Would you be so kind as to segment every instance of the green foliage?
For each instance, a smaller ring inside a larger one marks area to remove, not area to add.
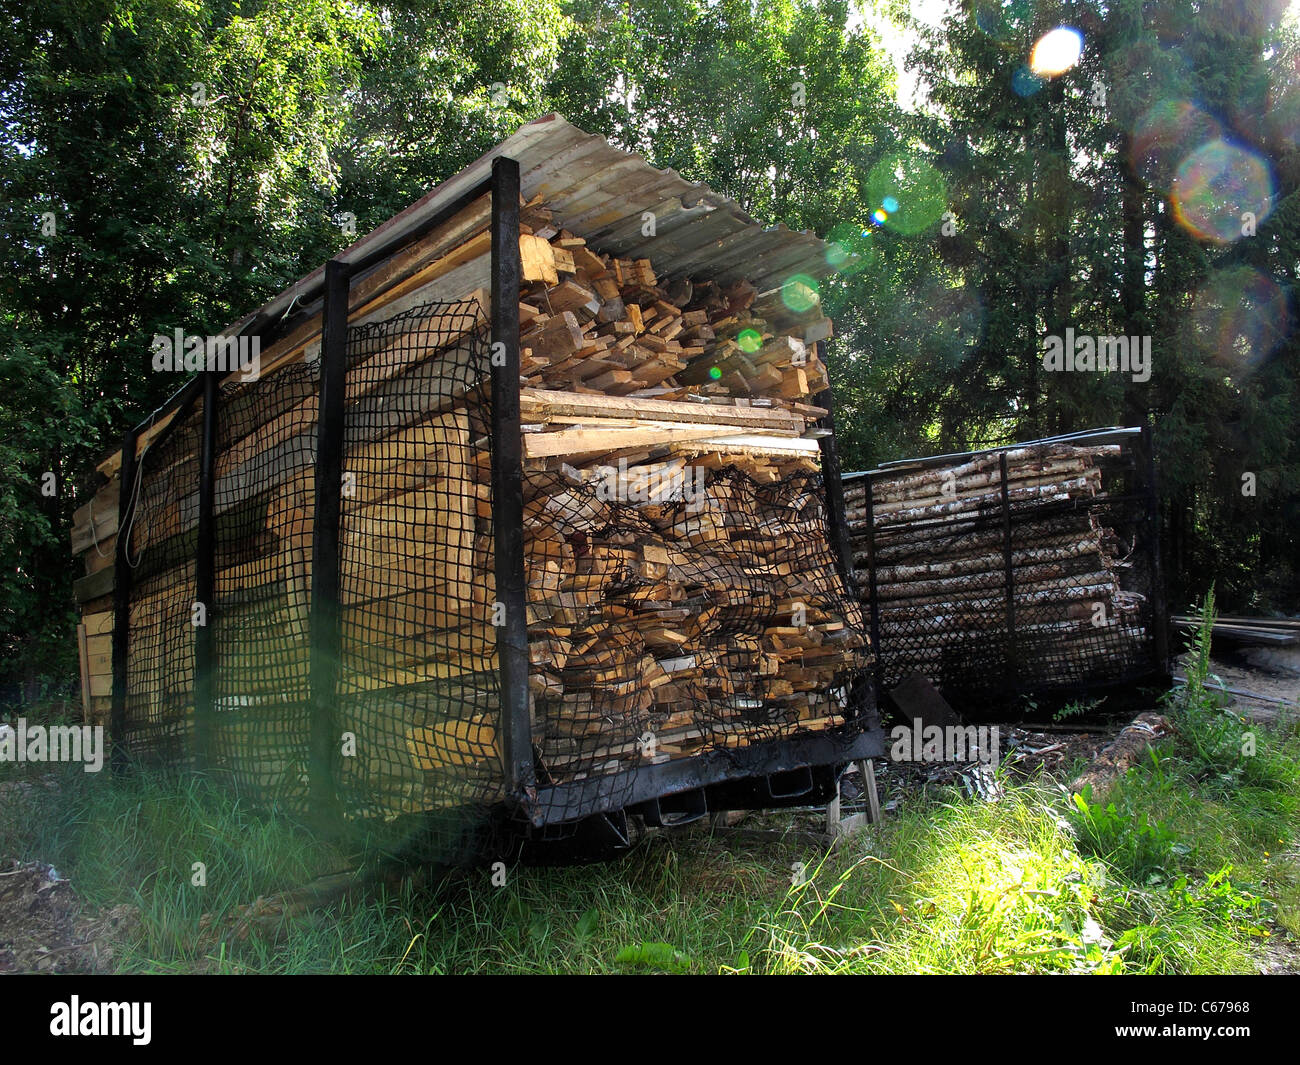
[[[1058,709],[1053,715],[1053,720],[1059,722],[1066,721],[1072,718],[1086,715],[1097,710],[1105,700],[1101,699],[1082,699],[1069,702]]]
[[[735,973],[1252,972],[1251,945],[1280,927],[1300,932],[1300,869],[1280,856],[1300,830],[1300,785],[1241,789],[1226,799],[1199,795],[1177,759],[1162,755],[1129,773],[1112,797],[1117,813],[1095,812],[1104,837],[1096,848],[1082,841],[1047,786],[1010,784],[996,804],[956,794],[907,803],[873,831],[829,852],[777,841],[758,847],[720,835],[651,836],[624,861],[579,868],[515,868],[498,887],[489,869],[471,870],[425,886],[416,880],[286,921],[280,934],[220,945],[197,937],[203,915],[228,924],[240,906],[353,866],[356,860],[275,815],[255,815],[228,794],[193,779],[182,782],[59,771],[51,785],[30,773],[31,788],[13,790],[13,766],[0,819],[0,854],[53,863],[91,908],[134,902],[143,922],[122,963],[127,971],[364,973],[713,971]],[[1130,835],[1161,839],[1163,874],[1149,879]],[[193,862],[207,865],[207,886],[193,886]]]
[[[1212,586],[1201,603],[1198,626],[1185,665],[1186,679],[1182,687],[1168,694],[1163,700],[1177,731],[1179,751],[1191,775],[1206,786],[1228,791],[1243,785],[1282,786],[1300,776],[1300,763],[1288,752],[1263,743],[1258,728],[1229,706],[1220,681],[1216,687],[1211,681],[1217,679],[1210,671],[1210,656],[1215,616],[1215,591]]]
[[[1298,34],[1271,3],[1231,16],[1190,3],[1081,3],[1073,13],[1087,40],[1081,64],[1026,96],[1016,91],[1015,71],[1054,16],[1045,8],[1009,5],[996,20],[969,2],[937,26],[915,24],[900,3],[879,3],[865,19],[848,0],[659,0],[634,6],[607,0],[397,0],[254,0],[236,5],[194,0],[63,0],[35,6],[5,1],[0,36],[0,334],[4,358],[0,507],[0,651],[12,677],[3,698],[75,682],[69,628],[73,574],[65,549],[72,512],[90,497],[93,459],[181,382],[148,369],[149,342],[157,332],[215,333],[423,194],[526,121],[550,110],[737,199],[757,218],[827,235],[840,270],[822,285],[822,303],[837,322],[830,360],[845,466],[1157,416],[1167,553],[1176,600],[1200,594],[1212,579],[1233,607],[1294,606],[1300,478],[1297,379],[1300,333],[1261,304],[1254,278],[1292,304],[1300,251]],[[1222,243],[1200,239],[1174,220],[1167,181],[1134,144],[1143,119],[1193,100],[1223,134],[1268,161],[1276,192],[1255,237]],[[1154,376],[1144,384],[1115,375],[1047,374],[1041,367],[1042,339],[1069,326],[1084,334],[1153,336]],[[875,28],[912,30],[919,105],[899,108],[896,71]],[[32,493],[42,473],[55,472],[61,490],[52,500]],[[881,225],[872,212],[898,201]]]
[[[689,958],[669,944],[660,942],[643,942],[636,945],[630,945],[619,950],[615,958],[616,963],[668,972],[684,972],[689,970],[691,963]]]
[[[1188,851],[1164,824],[1149,822],[1146,811],[1118,807],[1113,800],[1104,806],[1092,801],[1091,787],[1086,787],[1083,792],[1071,795],[1072,807],[1068,813],[1081,847],[1085,852],[1099,857],[1128,878],[1139,883],[1151,883],[1164,877],[1175,858]]]

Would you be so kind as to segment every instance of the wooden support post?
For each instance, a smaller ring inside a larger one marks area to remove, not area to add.
[[[867,804],[867,810],[846,817],[842,817],[840,782],[837,782],[836,796],[827,807],[827,832],[834,840],[839,841],[865,828],[869,825],[879,823],[881,816],[879,800],[874,770],[874,763],[872,759],[865,759],[856,762],[862,785],[862,792]]]

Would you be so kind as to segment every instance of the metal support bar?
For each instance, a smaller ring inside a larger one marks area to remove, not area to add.
[[[337,820],[339,812],[333,769],[337,742],[333,706],[337,691],[340,659],[339,550],[347,346],[347,326],[350,267],[333,259],[327,263],[321,358],[313,533],[312,578],[309,620],[311,713],[309,779],[312,813],[325,824]]]
[[[1151,618],[1155,663],[1159,676],[1171,676],[1169,632],[1170,621],[1163,574],[1162,535],[1156,473],[1154,429],[1149,423],[1142,427],[1140,442],[1144,452],[1145,500],[1150,542],[1151,590]]]
[[[814,403],[828,411],[818,424],[827,434],[820,437],[819,443],[821,455],[828,532],[837,567],[850,595],[857,599],[858,595],[854,573],[851,543],[845,509],[840,461],[835,433],[834,393],[828,388],[814,397]],[[826,364],[824,342],[818,341],[816,345],[817,354],[822,363]]]
[[[497,598],[504,608],[497,636],[501,691],[502,755],[507,794],[528,809],[536,796],[529,700],[522,486],[522,458],[520,396],[519,299],[522,269],[519,255],[520,177],[518,161],[498,156],[492,165],[491,238],[492,304],[491,310],[492,504],[495,545],[495,586]]]
[[[132,569],[129,563],[130,542],[137,464],[136,452],[138,433],[133,429],[124,435],[122,446],[122,463],[120,473],[118,533],[116,540],[114,583],[114,621],[112,641],[112,696],[110,720],[110,732],[112,744],[111,766],[114,772],[120,773],[126,766],[125,732],[128,685],[128,663]]]
[[[485,179],[475,185],[403,235],[401,242],[398,246],[383,245],[359,258],[347,261],[352,276],[357,278],[372,267],[389,259],[400,251],[426,236],[434,229],[459,215],[475,201],[493,188],[492,179]]]
[[[856,602],[860,600],[854,567],[852,544],[845,508],[841,466],[835,429],[835,408],[833,392],[828,388],[815,396],[814,403],[828,412],[817,423],[826,432],[819,439],[822,468],[828,539],[837,570],[844,584],[845,593]],[[879,701],[878,656],[873,668],[869,692],[864,692],[867,682],[865,678],[854,683],[854,690],[849,702],[850,707],[857,706],[859,716],[872,716]],[[817,357],[826,365],[824,341],[816,344]],[[873,623],[871,636],[873,655],[877,647],[878,626]],[[872,607],[874,613],[876,598],[872,595]],[[870,694],[864,706],[863,694]]]
[[[1007,689],[1011,692],[1015,691],[1018,678],[1016,621],[1012,548],[1011,516],[1009,502],[1009,477],[1006,451],[1002,451],[999,456],[1001,483],[1001,503],[1003,519],[1003,546],[1005,581],[1005,607],[1007,636],[1006,653]]]
[[[214,714],[215,622],[213,610],[215,587],[215,465],[220,374],[213,369],[203,373],[203,405],[200,450],[199,504],[195,562],[196,600],[203,605],[204,623],[196,630],[193,686],[195,702],[195,746],[196,764],[201,769],[208,767],[211,750],[211,731]]]
[[[865,507],[867,535],[869,585],[868,591],[870,636],[874,661],[873,674],[876,703],[880,704],[883,698],[884,670],[880,631],[880,612],[875,554],[876,546],[874,504],[874,479],[869,475],[864,478],[865,490]]]

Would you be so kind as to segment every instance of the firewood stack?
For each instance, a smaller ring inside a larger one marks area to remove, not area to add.
[[[828,319],[788,311],[779,292],[760,298],[750,284],[659,280],[648,260],[627,261],[594,253],[581,238],[555,227],[539,205],[524,213],[535,239],[524,252],[541,276],[523,298],[522,346],[526,541],[534,726],[547,772],[561,781],[691,754],[705,747],[729,747],[842,724],[846,695],[836,680],[866,661],[862,618],[835,575],[817,479],[819,447],[810,430],[825,412],[811,401],[828,383],[814,343],[831,332]]]
[[[1143,596],[1122,586],[1133,547],[1105,522],[1104,468],[1122,458],[1120,444],[1077,446],[1055,443],[1007,450],[1007,499],[1010,515],[1014,634],[1008,634],[1006,547],[999,453],[984,454],[952,464],[879,471],[872,476],[875,582],[882,665],[887,686],[920,672],[950,690],[977,691],[1002,684],[1008,670],[1014,670],[1018,687],[1080,683],[1107,673],[1118,675],[1135,663],[1146,636],[1140,616]],[[872,575],[865,477],[846,482],[845,497],[859,590],[867,604]]]
[[[830,335],[830,323],[802,291],[757,293],[751,284],[658,277],[650,262],[599,255],[536,200],[522,208],[521,397],[526,569],[534,738],[545,774],[557,782],[843,724],[847,674],[866,665],[869,652],[861,612],[836,575],[820,494],[817,395],[828,383],[814,343]],[[428,335],[417,353],[396,327],[351,357],[347,403],[353,419],[344,468],[356,474],[341,517],[344,676],[339,713],[409,713],[401,695],[428,684],[476,684],[495,671],[491,455],[483,387],[465,368],[424,370],[469,336],[486,337],[489,273],[487,197],[352,283],[350,325],[394,323],[426,304],[476,299],[482,314]],[[258,665],[268,640],[293,642],[294,677],[305,677],[316,400],[308,368],[320,353],[320,313],[262,351],[261,380],[239,385],[223,402],[260,388],[276,395],[217,460],[217,510],[241,507],[239,566],[217,574],[223,695],[230,705],[274,707],[276,679]],[[492,709],[479,699],[472,720],[393,720],[345,771],[407,778],[403,809],[426,802],[410,778],[431,771],[496,774],[499,749]],[[87,716],[104,720],[111,684],[112,566],[121,455],[99,464],[109,483],[78,514],[72,544],[87,566],[77,592],[83,608],[82,659]],[[231,623],[241,588],[275,585],[259,622]],[[179,536],[192,530],[192,510],[154,510],[149,529]],[[259,768],[258,779],[295,772],[290,754]],[[142,451],[168,425],[166,416],[143,436]]]

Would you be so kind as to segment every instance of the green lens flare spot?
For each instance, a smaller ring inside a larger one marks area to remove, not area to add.
[[[709,375],[712,380],[719,380],[722,376],[722,370],[718,367],[715,366],[710,368]]]
[[[826,253],[827,262],[842,276],[852,276],[862,272],[874,263],[877,257],[877,251],[870,231],[864,229],[862,224],[840,223],[833,227],[828,235],[830,241]]]
[[[786,280],[781,289],[782,301],[788,309],[797,313],[803,313],[809,311],[819,303],[820,299],[817,281],[806,274],[795,274]]]
[[[749,353],[757,352],[762,347],[762,338],[760,333],[753,329],[744,329],[737,336],[737,342],[742,351]]]

